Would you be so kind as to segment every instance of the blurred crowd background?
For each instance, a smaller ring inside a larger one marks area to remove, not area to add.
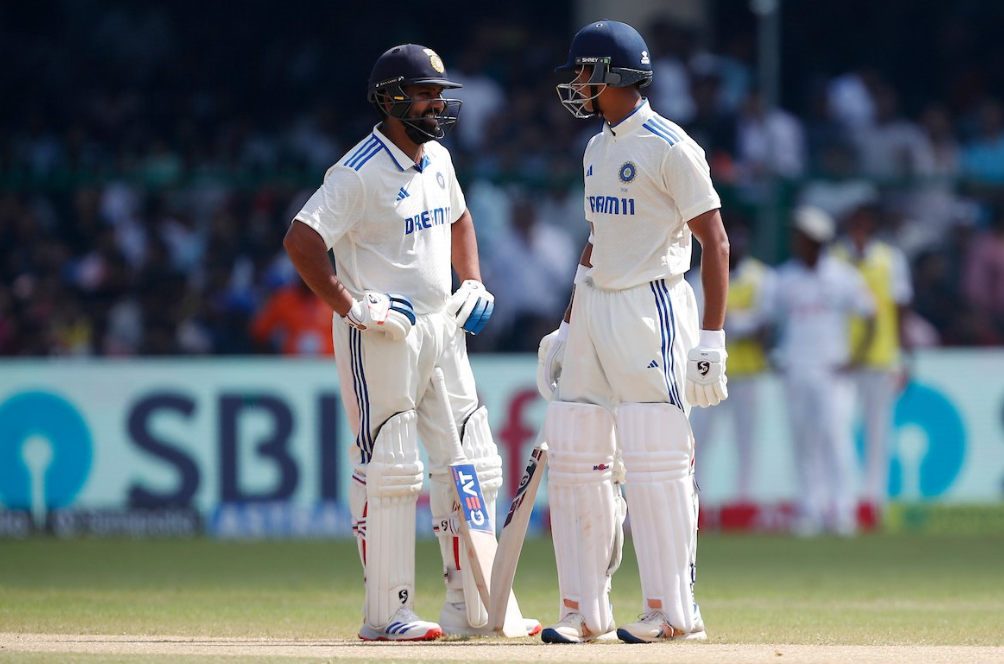
[[[330,314],[299,282],[280,245],[286,228],[328,167],[376,124],[375,112],[365,103],[365,85],[373,60],[388,47],[411,40],[440,52],[452,77],[464,83],[460,121],[448,141],[478,229],[485,284],[497,295],[496,319],[471,344],[476,351],[531,352],[564,311],[578,254],[586,237],[581,198],[581,150],[598,123],[572,119],[557,101],[554,72],[579,25],[569,1],[512,0],[497,7],[404,3],[37,0],[0,2],[0,356],[123,356],[330,352]],[[657,111],[681,124],[706,150],[728,223],[750,227],[754,252],[774,264],[789,252],[781,221],[797,203],[813,203],[842,220],[863,206],[878,215],[881,234],[905,253],[911,269],[915,295],[907,325],[915,345],[1004,345],[1004,4],[966,0],[782,2],[778,104],[771,104],[758,85],[756,18],[746,0],[714,0],[700,25],[666,15],[639,26],[653,53],[654,83],[647,93]]]

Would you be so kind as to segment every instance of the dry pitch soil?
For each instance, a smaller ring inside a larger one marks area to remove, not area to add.
[[[188,656],[287,658],[314,658],[330,661],[379,659],[385,662],[403,660],[487,662],[566,662],[607,664],[628,661],[632,664],[663,663],[710,664],[797,664],[851,663],[858,664],[999,664],[1004,661],[1004,647],[930,646],[856,646],[683,643],[632,645],[610,642],[565,646],[549,646],[534,640],[506,642],[484,640],[444,641],[420,644],[388,643],[363,643],[359,641],[205,638],[135,635],[89,635],[0,633],[0,659],[27,653],[151,656],[184,658]]]

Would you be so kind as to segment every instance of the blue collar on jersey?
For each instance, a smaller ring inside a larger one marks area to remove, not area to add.
[[[613,125],[604,122],[603,127],[604,132],[609,131],[612,135],[617,136],[625,135],[640,126],[654,114],[649,104],[648,99],[643,97],[642,102],[626,116],[617,123]]]
[[[409,168],[413,168],[421,173],[431,163],[431,159],[427,153],[423,155],[421,162],[417,164],[380,131],[378,124],[373,130],[373,134],[383,145],[399,170],[404,171]]]

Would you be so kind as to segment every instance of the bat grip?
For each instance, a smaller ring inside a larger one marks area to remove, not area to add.
[[[441,410],[444,425],[450,437],[451,448],[451,462],[465,461],[466,457],[463,451],[460,435],[456,425],[446,385],[444,373],[440,367],[436,367],[433,372],[432,382],[434,391]]]

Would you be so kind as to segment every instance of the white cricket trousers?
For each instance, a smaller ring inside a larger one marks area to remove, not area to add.
[[[802,526],[811,531],[829,529],[844,533],[853,532],[856,524],[856,480],[851,422],[854,394],[853,382],[847,373],[825,368],[812,367],[795,372],[789,371],[784,377],[794,448],[799,490],[798,505]]]
[[[865,468],[862,497],[878,509],[886,504],[888,497],[888,478],[890,459],[890,447],[893,430],[893,419],[897,390],[897,373],[887,369],[862,369],[852,373],[861,405],[864,426],[865,456]]]
[[[671,403],[690,413],[684,397],[687,356],[689,349],[697,344],[699,331],[697,303],[692,288],[681,276],[651,282],[634,288],[615,291],[597,289],[588,278],[576,287],[569,332],[556,399],[562,401],[588,403],[605,407],[613,413],[621,403]]]
[[[434,367],[442,367],[455,422],[460,426],[473,412],[478,404],[474,378],[468,358],[464,333],[442,313],[417,315],[416,324],[404,340],[393,341],[378,331],[360,331],[348,326],[336,315],[333,321],[333,339],[342,400],[357,444],[351,454],[353,463],[368,463],[377,434],[383,423],[396,414],[412,410],[417,410],[417,430],[427,452],[432,470],[446,467],[450,460],[449,444],[450,436],[431,386]]]

